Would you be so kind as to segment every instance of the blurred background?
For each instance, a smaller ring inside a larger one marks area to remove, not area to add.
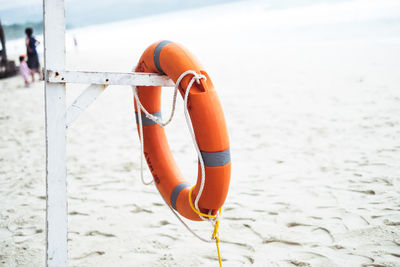
[[[399,206],[400,184],[400,86],[400,0],[276,0],[210,1],[66,0],[66,68],[75,70],[130,71],[137,63],[142,52],[152,43],[165,39],[183,44],[197,57],[211,77],[222,103],[230,135],[232,160],[231,184],[221,223],[222,255],[225,266],[400,266],[400,214]],[[199,242],[174,218],[153,186],[143,186],[140,181],[140,149],[133,112],[132,89],[126,86],[110,86],[68,129],[68,154],[69,261],[72,266],[217,266],[215,246]],[[18,76],[0,80],[0,266],[43,266],[45,245],[45,139],[43,82],[35,82],[25,89],[22,77]],[[30,25],[40,43],[37,48],[43,67],[42,1],[0,0],[0,17],[6,36],[8,57],[16,62],[19,55],[25,54],[24,29]],[[182,100],[178,99],[176,116],[166,130],[171,149],[184,176],[193,185],[197,176],[197,157],[184,121]],[[71,104],[87,85],[67,84],[67,105]],[[168,117],[173,92],[172,88],[163,88],[163,117]],[[211,233],[208,225],[187,222],[205,238]]]

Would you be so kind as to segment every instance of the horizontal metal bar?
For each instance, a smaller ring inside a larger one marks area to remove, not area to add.
[[[107,72],[101,72],[79,71],[59,70],[46,70],[46,81],[50,83],[77,83],[88,84],[111,85],[118,85],[141,86],[163,86],[174,87],[174,82],[167,76],[158,74],[150,73],[126,72],[127,73]]]

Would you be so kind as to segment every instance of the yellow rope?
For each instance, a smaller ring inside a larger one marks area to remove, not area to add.
[[[216,236],[216,245],[218,254],[219,266],[222,267],[221,254],[220,255],[219,242],[219,238],[220,237]]]
[[[216,244],[218,256],[219,263],[220,267],[222,267],[222,263],[220,251],[219,244],[220,238],[219,240],[218,234],[219,226],[219,222],[220,216],[219,216],[216,222],[215,222],[213,234],[212,233],[212,238],[216,240]],[[221,208],[219,211],[219,215],[222,215],[221,214]]]
[[[220,267],[222,267],[222,263],[219,245],[219,241],[220,241],[219,237],[218,237],[219,223],[221,212],[221,207],[219,210],[219,214],[218,219],[217,216],[213,215],[206,214],[199,211],[195,208],[192,202],[192,198],[191,197],[194,187],[192,187],[189,192],[189,203],[193,211],[197,214],[201,216],[216,219],[213,232],[212,235],[212,239],[214,239],[216,240],[216,244],[218,256],[219,263]]]
[[[193,211],[197,214],[201,216],[202,216],[215,219],[216,217],[217,216],[202,213],[195,208],[192,202],[192,197],[191,199],[192,192],[194,188],[195,187],[192,187],[189,192],[189,203]]]

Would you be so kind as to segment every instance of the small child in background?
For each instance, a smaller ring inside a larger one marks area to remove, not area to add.
[[[19,71],[23,78],[25,83],[25,87],[29,87],[30,86],[30,82],[29,75],[31,74],[31,70],[29,69],[26,61],[25,60],[25,56],[21,55],[19,58],[20,63],[19,67]]]

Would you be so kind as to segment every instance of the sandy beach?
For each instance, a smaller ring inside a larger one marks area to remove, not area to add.
[[[166,39],[182,44],[194,53],[210,75],[222,102],[230,135],[232,163],[231,187],[223,210],[220,231],[223,266],[400,266],[400,2],[391,0],[381,1],[366,0],[319,4],[295,8],[269,9],[265,1],[248,1],[160,15],[73,30],[67,33],[67,68],[82,70],[131,71],[146,47],[156,41]],[[166,206],[154,185],[146,186],[140,182],[140,147],[133,110],[132,89],[124,86],[110,86],[68,130],[67,164],[68,174],[69,266],[219,266],[215,245],[201,242],[183,227]],[[45,125],[43,82],[37,82],[26,89],[20,76],[0,81],[0,266],[45,266]],[[185,177],[194,184],[197,176],[197,157],[184,120],[182,99],[179,99],[175,119],[166,129],[172,151]],[[210,237],[212,229],[208,223],[187,221],[201,236]],[[169,114],[173,88],[163,88],[163,118]],[[66,90],[69,105],[86,86],[69,84]],[[72,36],[77,36],[78,48],[73,47]],[[10,51],[20,49],[15,41]],[[145,177],[150,180],[150,174],[146,166]]]

